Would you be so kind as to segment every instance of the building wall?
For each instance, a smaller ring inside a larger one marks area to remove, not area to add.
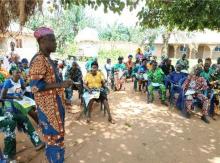
[[[213,51],[212,58],[215,59],[219,58],[220,56],[220,52]]]
[[[203,58],[207,58],[211,56],[210,55],[211,52],[208,46],[204,46],[203,54]]]
[[[18,39],[22,39],[22,48],[16,48],[16,50],[21,59],[23,58],[27,58],[30,61],[33,56],[35,55],[38,50],[36,39],[32,36],[23,36]],[[10,43],[11,41],[16,42],[15,39],[7,37],[6,39],[5,37],[0,40],[0,50],[2,54],[3,52],[3,55],[7,55],[10,51]]]
[[[198,56],[196,57],[200,58],[204,58],[204,59],[208,57],[210,57],[210,52],[211,54],[210,48],[206,45],[200,45],[198,48]]]
[[[179,45],[176,52],[176,56],[174,56],[178,59],[181,58],[183,54],[186,54],[188,59],[189,57],[189,49],[186,51],[180,51],[181,45]]]
[[[158,57],[160,57],[162,52],[162,45],[158,44],[154,45],[154,52],[153,50],[152,54]]]
[[[137,48],[139,48],[139,45],[134,43],[129,42],[117,41],[100,41],[98,44],[99,48],[102,49],[110,50],[113,49],[120,49],[129,53],[134,54],[136,53]]]
[[[169,45],[168,54],[169,58],[174,58],[174,52],[175,54],[174,50],[174,47],[171,45]]]

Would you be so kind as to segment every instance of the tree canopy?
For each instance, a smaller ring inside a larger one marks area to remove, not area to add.
[[[38,11],[42,11],[42,8],[43,0],[0,0],[0,13],[1,17],[0,22],[0,32],[5,32],[12,21],[16,21],[19,20],[20,24],[23,26],[28,20],[28,19]],[[90,6],[95,9],[96,9],[100,6],[104,6],[104,10],[106,13],[109,9],[110,10],[116,13],[120,13],[124,8],[126,4],[124,1],[118,0],[67,0],[60,0],[61,4],[64,8],[68,8],[72,6],[72,5],[83,6]],[[55,8],[58,6],[59,1],[57,0],[52,0]]]
[[[73,0],[60,0],[61,4],[64,8],[68,8],[72,5],[85,6],[90,6],[95,9],[103,5],[105,13],[110,10],[116,13],[120,13],[127,6],[131,10],[137,7],[137,5],[143,5],[142,9],[138,12],[139,22],[143,27],[148,27],[153,28],[161,26],[165,26],[171,30],[177,28],[183,30],[187,29],[191,31],[192,30],[205,29],[203,28],[215,29],[219,30],[220,22],[220,14],[219,16],[220,8],[220,0],[125,0]],[[0,0],[0,13],[1,17],[0,22],[0,32],[4,32],[7,28],[11,21],[19,20],[20,24],[24,25],[30,17],[32,15],[38,10],[42,11],[42,6],[43,0]],[[52,0],[55,7],[58,0]]]
[[[191,31],[196,30],[202,30],[206,28],[213,30],[220,30],[220,17],[219,13],[220,11],[220,0],[148,0],[145,5],[138,14],[139,20],[141,25],[145,27],[156,28],[154,27],[164,26],[170,31],[176,28],[182,30],[187,30]]]
[[[26,26],[31,29],[34,30],[40,26],[48,26],[54,29],[58,46],[58,51],[62,53],[65,47],[65,44],[73,43],[73,41],[79,30],[84,28],[87,26],[92,26],[95,24],[95,20],[91,18],[86,17],[83,7],[72,5],[68,10],[64,10],[58,15],[55,14],[48,19],[48,16],[44,16],[41,12],[38,12],[34,15],[27,21]]]

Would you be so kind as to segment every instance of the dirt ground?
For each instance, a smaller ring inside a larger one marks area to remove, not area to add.
[[[66,146],[65,163],[220,163],[220,119],[218,116],[216,121],[211,120],[211,124],[206,124],[200,120],[198,116],[194,116],[189,120],[182,117],[180,113],[175,110],[171,110],[167,107],[161,106],[159,102],[155,104],[147,104],[146,99],[146,94],[132,91],[131,83],[127,83],[126,91],[116,92],[111,92],[109,96],[110,105],[116,124],[109,124],[100,109],[99,103],[96,106],[92,118],[92,123],[88,125],[83,117],[80,121],[75,120],[79,110],[79,102],[76,94],[73,108],[72,109],[73,113],[66,113],[66,133],[65,142]],[[47,162],[43,151],[35,152],[33,147],[26,135],[22,133],[17,133],[17,158],[18,162],[42,163]],[[1,149],[3,146],[3,134],[0,135]]]

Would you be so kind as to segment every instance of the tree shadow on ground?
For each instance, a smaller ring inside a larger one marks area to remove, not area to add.
[[[178,110],[171,110],[167,107],[161,106],[157,100],[155,104],[147,104],[145,94],[141,93],[135,93],[128,88],[126,92],[112,92],[109,97],[110,105],[116,124],[112,124],[108,123],[107,119],[101,111],[99,104],[96,104],[92,116],[92,120],[91,124],[87,124],[85,118],[83,118],[79,121],[75,120],[80,110],[78,98],[75,100],[73,110],[74,114],[70,113],[67,113],[65,126],[66,126],[66,132],[65,143],[66,145],[65,162],[70,163],[149,163],[208,163],[218,163],[220,158],[220,140],[219,119],[208,124],[203,123],[197,116],[194,116],[190,119],[183,118]],[[29,149],[18,154],[21,161],[35,163],[46,162],[43,152],[38,153],[34,153],[32,145],[28,141],[26,137],[20,136],[17,141],[23,140],[18,145],[18,150],[21,150],[24,143]]]

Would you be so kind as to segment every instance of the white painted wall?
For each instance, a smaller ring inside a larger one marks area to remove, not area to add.
[[[36,40],[33,36],[23,36],[21,37],[22,41],[22,48],[17,48],[15,49],[18,54],[20,57],[20,59],[25,58],[26,58],[30,61],[35,54],[36,54],[38,50],[38,46]],[[11,38],[5,38],[0,42],[0,46],[2,53],[4,53],[6,56],[10,51],[10,43],[11,41],[16,42],[15,39]]]

